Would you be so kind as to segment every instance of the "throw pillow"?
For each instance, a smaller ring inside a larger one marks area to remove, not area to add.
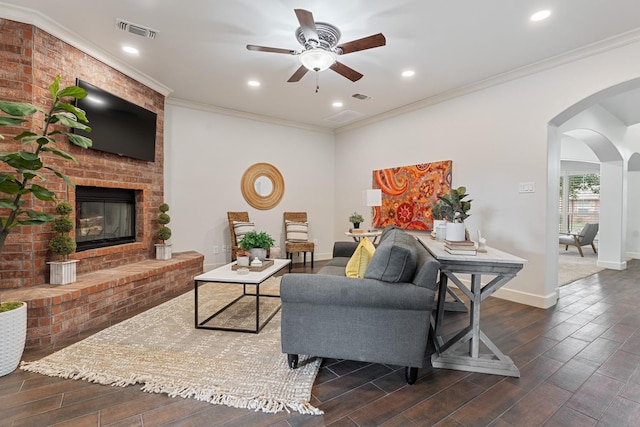
[[[239,243],[243,238],[246,233],[250,232],[255,231],[255,226],[253,222],[249,222],[233,221],[234,232],[236,236],[236,242]]]
[[[286,240],[292,242],[304,242],[308,241],[308,222],[285,221],[286,231]]]
[[[365,236],[360,242],[348,262],[345,269],[345,273],[347,277],[359,278],[363,278],[368,265],[376,250],[372,242]]]

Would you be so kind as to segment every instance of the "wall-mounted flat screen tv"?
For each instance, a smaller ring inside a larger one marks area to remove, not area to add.
[[[85,111],[92,131],[88,133],[74,129],[74,132],[92,139],[93,143],[92,149],[116,154],[122,156],[153,162],[155,158],[155,149],[157,114],[137,105],[116,96],[87,82],[77,79],[75,84],[87,91],[87,97],[76,100],[76,106]]]

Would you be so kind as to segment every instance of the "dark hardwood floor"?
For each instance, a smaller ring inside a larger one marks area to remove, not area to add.
[[[481,327],[498,347],[512,358],[521,371],[521,377],[517,378],[426,368],[420,370],[418,381],[412,387],[404,383],[404,370],[400,367],[349,361],[326,360],[315,382],[312,403],[324,410],[325,416],[305,416],[294,413],[267,414],[209,404],[190,399],[175,398],[141,392],[138,386],[119,388],[44,376],[19,370],[0,378],[0,426],[191,426],[379,426],[574,426],[638,426],[640,420],[640,261],[631,261],[626,271],[607,270],[561,288],[561,298],[556,306],[546,311],[490,297],[482,306]],[[448,313],[445,320],[450,331],[465,324],[467,315],[463,313]],[[24,360],[37,359],[57,349],[26,351]],[[97,331],[90,331],[57,346],[64,347]],[[294,272],[311,271],[307,268],[294,265]]]

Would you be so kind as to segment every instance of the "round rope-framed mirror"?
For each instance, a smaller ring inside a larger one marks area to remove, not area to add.
[[[241,188],[243,196],[247,202],[254,208],[264,210],[270,209],[276,206],[282,198],[284,193],[284,181],[282,175],[276,167],[268,163],[257,163],[250,166],[243,174],[241,184]]]

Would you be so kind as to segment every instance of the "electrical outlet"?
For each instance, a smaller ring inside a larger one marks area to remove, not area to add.
[[[225,253],[227,252],[227,245],[222,245],[222,252]]]
[[[220,250],[220,247],[218,245],[214,245],[216,246],[213,246],[213,253],[215,254],[219,254]]]

